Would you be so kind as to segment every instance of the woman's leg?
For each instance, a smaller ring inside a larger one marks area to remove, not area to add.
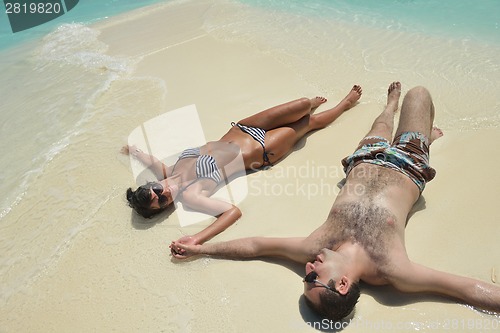
[[[349,110],[358,101],[361,96],[362,92],[362,88],[358,85],[354,85],[348,94],[344,97],[342,101],[338,103],[335,107],[320,113],[312,115],[310,122],[310,127],[309,131],[314,130],[320,129],[326,127],[339,117],[343,112]]]
[[[326,102],[326,99],[322,97],[316,97],[311,99],[307,98],[303,98],[282,104],[260,112],[237,122],[243,125],[261,128],[268,131],[281,126],[295,122],[305,116],[309,114],[320,105]]]
[[[326,102],[326,99],[322,97],[316,97],[311,99],[303,98],[273,107],[246,118],[239,121],[240,124],[248,126],[258,127],[267,131],[273,129],[293,123],[299,120],[303,117],[312,113],[317,107]],[[314,123],[315,129],[323,128],[332,122],[345,111],[352,107],[355,102],[360,98],[362,91],[360,86],[355,85],[348,94],[337,106],[314,117]]]
[[[352,107],[357,100],[361,97],[362,89],[358,86],[354,86],[348,94],[338,105],[333,108],[317,114],[311,115],[307,115],[292,123],[267,131],[265,139],[266,151],[272,164],[284,157],[302,137],[304,137],[308,132],[326,127],[341,115],[345,111]]]

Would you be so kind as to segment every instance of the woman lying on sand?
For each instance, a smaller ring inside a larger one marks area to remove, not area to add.
[[[149,182],[133,191],[130,187],[127,191],[127,199],[130,206],[141,216],[148,218],[164,210],[177,199],[190,209],[218,217],[213,223],[203,230],[191,236],[183,236],[178,242],[189,244],[202,244],[227,228],[240,218],[242,214],[239,208],[227,202],[211,198],[220,183],[240,171],[244,165],[245,170],[254,170],[274,164],[288,154],[298,140],[311,131],[323,128],[330,124],[345,111],[351,108],[361,96],[363,90],[356,84],[343,100],[335,107],[317,114],[312,114],[318,106],[326,102],[324,97],[303,98],[270,108],[235,123],[228,132],[217,141],[209,142],[202,146],[183,150],[174,166],[167,166],[157,159],[132,146],[124,146],[121,153],[130,154],[153,171],[159,180],[155,182]],[[242,157],[242,162],[236,163],[238,156]]]

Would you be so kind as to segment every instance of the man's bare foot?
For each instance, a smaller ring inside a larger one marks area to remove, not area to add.
[[[439,128],[435,126],[434,126],[431,131],[431,133],[430,144],[434,142],[436,140],[444,135],[443,131]]]
[[[321,96],[316,96],[318,97],[312,98],[310,99],[311,105],[311,111],[313,111],[317,108],[322,104],[326,102],[327,102],[327,100],[326,98]]]
[[[401,83],[397,81],[393,81],[390,85],[388,89],[387,104],[387,109],[391,109],[395,112],[396,112],[399,106],[398,106],[401,93]]]
[[[344,111],[349,109],[354,106],[354,105],[360,98],[362,94],[362,90],[361,86],[357,85],[354,85],[351,90],[338,105],[343,107]]]

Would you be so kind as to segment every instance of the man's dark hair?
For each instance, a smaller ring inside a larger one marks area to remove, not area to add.
[[[353,283],[350,287],[346,295],[343,295],[337,292],[332,291],[326,288],[320,294],[320,299],[319,304],[315,304],[305,296],[305,299],[307,305],[321,316],[334,321],[339,321],[348,316],[353,310],[360,296],[360,289],[358,283]],[[331,288],[335,288],[335,281],[331,280],[327,283]]]

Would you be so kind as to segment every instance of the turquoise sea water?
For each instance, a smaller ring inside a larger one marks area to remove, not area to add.
[[[81,0],[75,7],[75,8],[58,18],[36,27],[16,33],[12,33],[7,15],[3,3],[0,7],[2,9],[0,13],[0,50],[31,40],[42,37],[47,34],[58,26],[64,23],[71,23],[75,22],[86,23],[92,23],[128,11],[155,3],[164,2],[166,0]]]
[[[333,20],[339,20],[364,24],[368,26],[380,27],[467,39],[471,39],[500,44],[500,1],[494,0],[448,0],[444,1],[432,0],[383,0],[375,2],[368,0],[311,0],[307,1],[295,0],[239,0],[239,2],[253,6],[263,7],[271,11],[287,11],[310,17],[318,16],[327,17]],[[164,0],[82,0],[78,4],[75,9],[56,19],[40,26],[21,32],[13,34],[10,28],[7,16],[3,9],[0,13],[0,50],[45,35],[61,24],[75,22],[92,23],[109,17],[154,3],[168,2]]]
[[[264,0],[241,0],[242,3],[262,7],[268,10],[285,11],[309,17],[325,17],[331,20],[336,20],[361,24],[368,26],[428,34],[433,36],[438,35],[451,38],[468,39],[500,44],[500,1],[494,0],[404,0],[381,0],[377,1],[365,0],[315,0],[311,1],[291,0],[286,1],[274,0],[270,1]]]

